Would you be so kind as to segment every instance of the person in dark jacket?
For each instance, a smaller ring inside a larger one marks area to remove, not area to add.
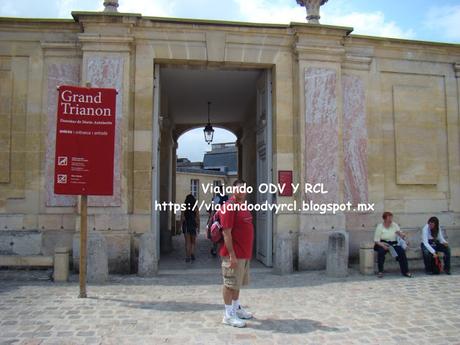
[[[184,203],[186,206],[186,210],[181,212],[181,219],[182,229],[184,234],[185,240],[185,246],[186,256],[185,260],[187,263],[195,261],[196,236],[199,231],[200,221],[198,208],[194,209],[196,202],[195,197],[191,194],[186,196]]]

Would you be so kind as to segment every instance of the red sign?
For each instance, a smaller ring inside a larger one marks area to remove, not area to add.
[[[292,171],[278,171],[278,183],[284,188],[283,190],[279,189],[279,195],[282,196],[292,196],[293,194],[292,181],[293,183],[293,176]]]
[[[55,165],[54,190],[55,194],[80,195],[113,195],[114,153],[116,89],[78,87],[72,86],[59,86],[58,96]]]

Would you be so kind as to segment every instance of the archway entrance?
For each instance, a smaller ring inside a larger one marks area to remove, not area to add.
[[[208,206],[214,202],[218,203],[220,200],[213,188],[231,185],[238,175],[238,149],[236,145],[237,137],[231,132],[219,127],[213,126],[215,130],[213,144],[207,144],[204,140],[203,127],[196,128],[181,134],[177,141],[175,181],[175,200],[180,203],[184,203],[187,196],[192,195],[197,201],[199,206],[199,232],[195,237],[194,260],[189,262],[188,266],[201,269],[214,268],[219,261],[217,256],[216,249],[207,237],[206,224],[210,216]],[[175,221],[170,232],[164,232],[159,235],[163,240],[160,246],[162,250],[161,263],[161,268],[180,268],[185,267],[184,263],[187,256],[185,249],[185,237],[183,233],[180,219],[181,215],[179,211],[175,216]],[[200,207],[203,202],[205,207]]]
[[[177,186],[177,141],[180,135],[193,128],[203,128],[207,123],[208,101],[212,104],[210,119],[213,126],[226,128],[235,134],[237,139],[235,147],[237,159],[235,177],[242,178],[257,191],[258,184],[272,182],[271,162],[272,158],[271,97],[271,70],[254,68],[238,68],[226,66],[213,67],[202,65],[155,64],[155,80],[154,139],[154,167],[153,200],[179,203],[184,201],[176,196]],[[184,250],[173,245],[173,236],[180,233],[177,214],[170,209],[152,213],[154,231],[157,235],[157,250],[160,254],[159,266],[161,271],[170,267],[181,267],[185,264],[183,255],[170,255],[178,250],[183,254]],[[265,266],[272,266],[272,215],[267,212],[253,213],[255,224],[255,235],[254,258]],[[254,192],[248,196],[248,202],[252,203],[271,202],[271,195]],[[201,182],[190,182],[190,192],[207,188]],[[205,199],[198,197],[200,207],[204,207],[211,201],[207,195]],[[201,221],[201,232],[205,233],[205,221]],[[175,257],[175,263],[168,261],[168,257]],[[202,215],[206,216],[206,210],[202,208]],[[219,267],[217,259],[213,267]]]

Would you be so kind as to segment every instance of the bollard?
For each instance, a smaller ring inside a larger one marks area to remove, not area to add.
[[[326,266],[326,274],[331,277],[346,277],[348,274],[348,258],[349,254],[348,241],[348,234],[344,231],[338,231],[332,233],[329,235],[328,244]]]
[[[370,275],[374,274],[374,243],[366,242],[362,243],[361,242],[359,253],[359,260],[360,270],[361,274],[366,275]]]
[[[64,247],[56,247],[54,255],[54,268],[53,277],[55,282],[64,282],[68,281],[69,273],[69,258],[70,248]]]
[[[282,275],[287,274],[291,274],[293,271],[293,263],[292,242],[292,238],[286,235],[282,236],[276,236],[276,252],[274,266],[274,273]]]
[[[154,233],[148,231],[140,236],[139,247],[139,252],[138,275],[141,276],[148,277],[155,276],[158,272],[158,259],[156,245],[156,237]]]
[[[90,232],[88,240],[87,276],[87,282],[92,283],[102,283],[108,281],[108,258],[107,245],[106,240],[104,236],[96,232]]]

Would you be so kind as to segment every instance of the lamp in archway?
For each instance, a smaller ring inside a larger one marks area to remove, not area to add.
[[[204,131],[204,136],[205,140],[209,145],[213,140],[214,130],[210,122],[210,108],[211,102],[208,102],[208,122],[203,131]]]

